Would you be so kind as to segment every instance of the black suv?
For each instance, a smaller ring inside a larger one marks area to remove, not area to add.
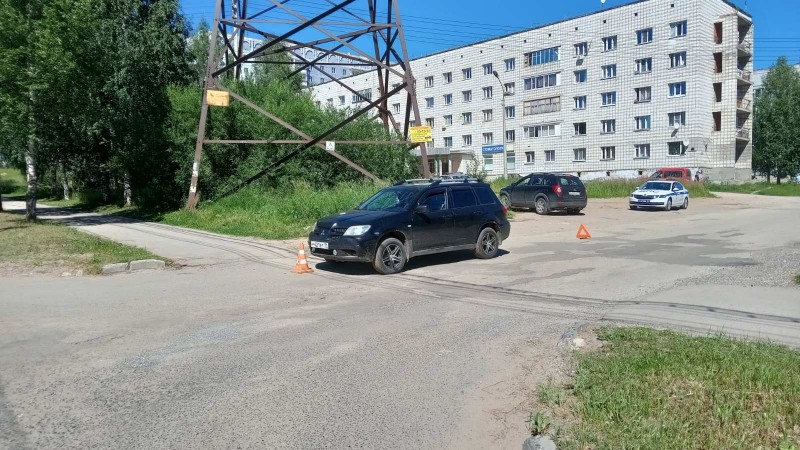
[[[552,211],[563,210],[575,215],[587,206],[587,195],[586,188],[578,177],[569,174],[533,173],[523,178],[511,185],[503,188],[500,193],[500,199],[505,207],[533,207],[536,213],[544,215]]]
[[[354,210],[321,219],[315,225],[309,239],[310,252],[329,261],[350,261],[371,262],[375,270],[383,275],[400,272],[411,257],[458,250],[473,250],[478,258],[487,259],[495,256],[502,241],[509,236],[510,228],[506,210],[488,184],[475,179],[460,179],[454,180],[427,179],[403,181],[380,191]]]

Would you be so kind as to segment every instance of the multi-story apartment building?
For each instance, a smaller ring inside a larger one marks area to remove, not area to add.
[[[660,167],[702,168],[707,177],[716,181],[749,180],[751,175],[751,113],[752,109],[753,17],[726,0],[644,0],[411,60],[420,110],[419,123],[433,126],[432,169],[440,173],[464,171],[466,161],[473,160],[493,176],[501,175],[505,163],[509,173],[525,174],[536,171],[572,172],[586,178],[645,176]],[[335,83],[314,86],[311,93],[320,104],[344,109],[364,105],[359,98]],[[357,92],[377,93],[376,73],[371,72],[344,79]],[[402,94],[389,100],[390,110],[399,120],[404,116]],[[509,156],[503,162],[503,144]]]

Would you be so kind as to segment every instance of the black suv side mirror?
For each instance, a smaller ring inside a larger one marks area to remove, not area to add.
[[[428,205],[418,205],[414,210],[415,213],[420,214],[425,214],[429,212],[429,208]]]

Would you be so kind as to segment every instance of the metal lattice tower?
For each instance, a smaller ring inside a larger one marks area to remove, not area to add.
[[[226,91],[231,98],[244,104],[289,130],[298,137],[292,140],[208,140],[205,135],[209,104],[207,95],[203,96],[190,191],[186,207],[192,209],[197,206],[199,169],[204,144],[297,144],[296,148],[242,183],[242,187],[267,174],[313,146],[317,146],[370,178],[377,180],[376,176],[338,152],[326,148],[325,141],[348,123],[371,112],[382,122],[387,133],[393,128],[407,140],[359,141],[336,141],[342,144],[363,145],[408,144],[409,126],[419,125],[420,117],[414,78],[410,68],[398,0],[305,0],[301,2],[290,0],[266,0],[267,6],[250,13],[247,0],[232,0],[231,17],[227,18],[225,0],[216,0],[215,17],[212,29],[204,91]],[[285,61],[271,61],[268,56],[292,52],[295,68],[289,76],[294,76],[310,67],[326,75],[362,101],[346,118],[326,131],[314,136],[305,133],[283,119],[223,85],[223,75],[241,79],[243,63],[286,64]],[[371,98],[355,90],[328,72],[325,60],[330,55],[345,57],[366,70],[377,72],[377,98]],[[388,98],[402,92],[406,92],[405,118],[396,118],[388,108]],[[425,144],[419,144],[422,176],[430,177]],[[245,53],[244,43],[247,35],[264,39],[264,44]],[[316,49],[316,55],[309,60],[297,50],[307,48]],[[390,76],[401,81],[389,86]],[[278,28],[287,30],[276,34]],[[307,14],[311,8],[314,16]]]

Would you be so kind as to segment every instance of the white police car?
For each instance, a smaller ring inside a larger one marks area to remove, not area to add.
[[[689,204],[689,195],[688,191],[680,182],[674,181],[648,181],[631,194],[629,198],[629,203],[630,209],[635,210],[641,208],[656,208],[668,211],[674,208],[687,209]]]

